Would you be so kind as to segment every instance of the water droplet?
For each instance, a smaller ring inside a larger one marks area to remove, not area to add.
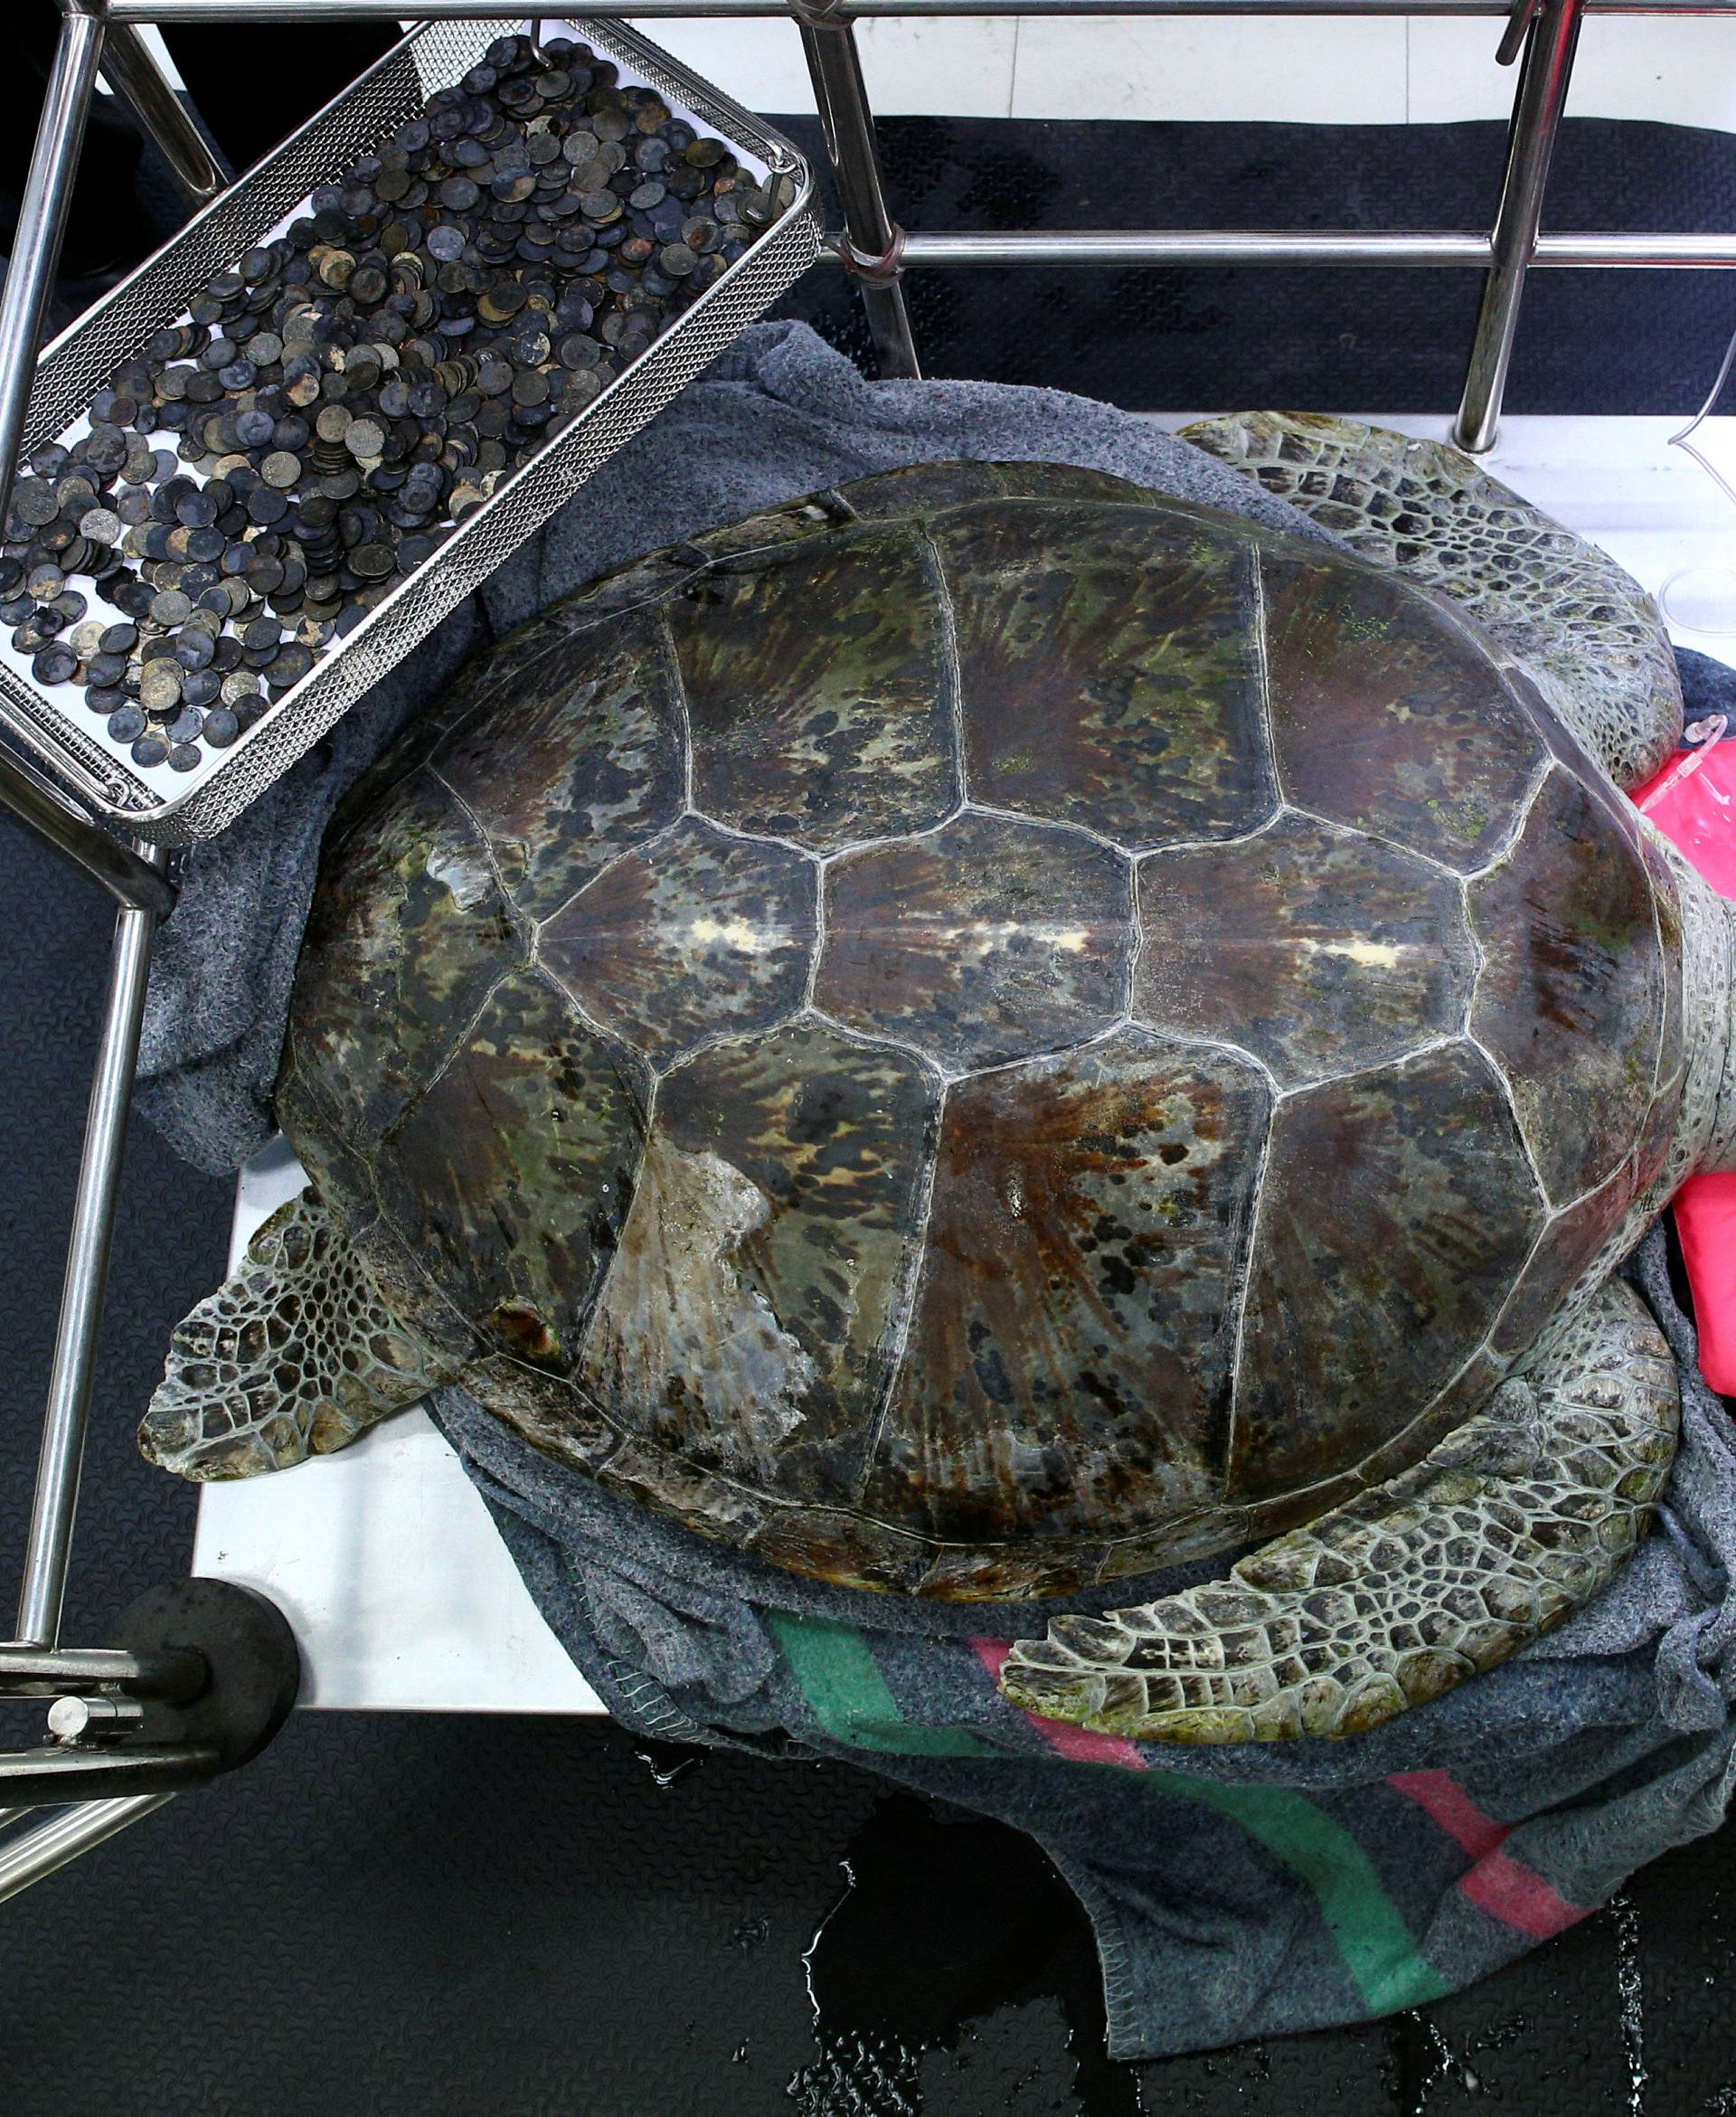
[[[703,1750],[684,1745],[657,1742],[646,1738],[635,1747],[634,1754],[647,1768],[654,1781],[660,1789],[669,1790],[702,1763],[705,1753]]]
[[[1649,2077],[1644,2059],[1644,1998],[1640,1962],[1640,1928],[1637,1912],[1630,1898],[1611,1897],[1609,1907],[1615,1920],[1617,1945],[1617,1978],[1624,2048],[1627,2056],[1629,2085],[1628,2103],[1629,2117],[1644,2117],[1646,2086]]]

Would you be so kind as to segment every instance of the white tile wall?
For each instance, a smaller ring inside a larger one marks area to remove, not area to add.
[[[1569,96],[1569,115],[1660,120],[1736,131],[1736,20],[1592,17],[1584,23]],[[1411,20],[1409,24],[1409,116],[1413,122],[1430,122],[1508,116],[1514,76],[1491,63],[1498,25],[1485,20]]]
[[[1097,118],[1218,120],[1246,118],[1294,122],[1342,122],[1354,114],[1365,122],[1401,122],[1405,115],[1405,22],[1398,17],[1361,22],[1328,17],[1307,21],[1181,18],[1024,19],[1019,22],[1011,115],[1049,118]]]
[[[1051,118],[1090,117],[1308,122],[1431,122],[1507,116],[1515,76],[1493,62],[1501,26],[1495,18],[1273,21],[1178,17],[1167,20],[956,18],[919,23],[878,19],[857,26],[873,105],[884,114],[1013,115]],[[1736,19],[1592,18],[1584,28],[1569,109],[1583,116],[1653,118],[1736,131]],[[814,109],[795,29],[780,22],[646,24],[646,33],[752,107],[770,113]]]

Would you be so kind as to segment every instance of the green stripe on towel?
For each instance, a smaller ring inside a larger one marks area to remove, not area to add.
[[[1307,1884],[1369,2011],[1375,2016],[1442,1997],[1455,1988],[1419,1951],[1405,1921],[1361,1843],[1307,1797],[1283,1788],[1225,1786],[1156,1769],[1148,1776],[1168,1791],[1215,1808],[1239,1823]]]
[[[1004,1757],[1005,1752],[962,1730],[925,1726],[904,1719],[864,1636],[857,1628],[836,1621],[769,1611],[763,1613],[821,1730],[841,1743],[864,1750],[914,1755]]]

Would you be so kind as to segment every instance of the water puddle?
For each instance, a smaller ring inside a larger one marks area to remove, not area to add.
[[[1005,2085],[1020,2109],[1030,2107],[1024,2091],[1047,2081],[1090,2117],[1141,2117],[1137,2071],[1108,2058],[1096,1948],[1078,1903],[1033,1846],[1005,1829],[974,1820],[943,1821],[920,1802],[900,1794],[879,1804],[842,1864],[844,1885],[803,1957],[815,2026],[816,2054],[786,2085],[794,2117],[948,2117],[943,2103],[924,2100],[923,2065],[935,2053],[950,2054],[953,2070],[968,2069],[986,2024],[1046,1999],[1058,2005],[1065,2023],[1065,2056],[1059,2062],[1040,2048]]]

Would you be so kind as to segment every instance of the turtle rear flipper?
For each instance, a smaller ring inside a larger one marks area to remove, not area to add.
[[[1239,469],[1338,534],[1360,555],[1405,572],[1448,595],[1521,661],[1566,724],[1624,789],[1644,782],[1678,745],[1683,721],[1681,685],[1666,628],[1655,601],[1609,554],[1534,507],[1453,447],[1327,415],[1255,412],[1222,416],[1185,428],[1181,437]]]
[[[1665,1339],[1632,1290],[1618,1281],[1607,1285],[1489,1404],[1408,1474],[1250,1554],[1221,1582],[1199,1585],[1143,1608],[1055,1621],[1045,1640],[1019,1642],[1003,1667],[1002,1688],[1015,1704],[1044,1715],[1134,1739],[1215,1744],[1359,1734],[1496,1664],[1564,1619],[1606,1585],[1639,1540],[1673,1461],[1679,1412],[1677,1375]]]
[[[420,1397],[456,1371],[455,1363],[411,1337],[390,1314],[335,1220],[310,1190],[279,1209],[258,1230],[237,1272],[191,1312],[175,1331],[165,1375],[139,1428],[139,1445],[147,1460],[195,1481],[230,1479],[277,1470],[345,1446],[365,1428]]]

